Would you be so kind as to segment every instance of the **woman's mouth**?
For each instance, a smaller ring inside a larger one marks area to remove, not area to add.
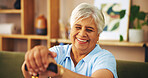
[[[78,42],[81,44],[87,43],[88,41],[89,40],[83,39],[81,39],[77,38]]]
[[[77,39],[82,42],[87,42],[87,40],[83,40],[78,38]]]

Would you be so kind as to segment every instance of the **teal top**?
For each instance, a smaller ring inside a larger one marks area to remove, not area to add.
[[[55,46],[49,49],[50,51],[55,52],[57,53],[57,57],[55,59],[57,63],[58,64],[59,64],[68,69],[79,74],[85,75],[87,76],[91,76],[93,72],[94,73],[96,70],[103,69],[107,69],[111,71],[113,73],[114,77],[114,78],[118,78],[117,75],[116,66],[116,62],[115,58],[110,52],[106,50],[101,48],[97,43],[95,47],[87,56],[85,56],[82,60],[81,59],[75,67],[74,64],[70,56],[71,49],[72,47],[72,43],[71,45],[67,44],[68,45],[63,45]]]

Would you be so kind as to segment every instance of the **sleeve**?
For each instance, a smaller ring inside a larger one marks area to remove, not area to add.
[[[49,48],[49,51],[54,52],[57,54],[57,57],[55,57],[56,63],[57,61],[58,55],[58,51],[56,47],[56,46]]]
[[[56,46],[49,48],[49,51],[57,53],[57,57],[55,57],[55,59],[58,65],[59,63],[64,56],[66,51],[65,50],[63,45],[59,45],[57,46]]]
[[[119,78],[117,76],[116,65],[116,61],[114,56],[109,52],[104,52],[104,54],[100,54],[102,55],[98,57],[93,65],[92,72],[93,74],[96,70],[103,69],[107,69],[111,71],[113,73],[114,77],[115,78]],[[103,53],[103,52],[102,51],[102,53]]]

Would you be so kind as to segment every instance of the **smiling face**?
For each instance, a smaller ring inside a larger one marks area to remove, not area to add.
[[[73,27],[71,29],[70,38],[72,42],[73,46],[72,45],[72,50],[78,51],[83,53],[79,53],[82,54],[88,53],[90,52],[94,49],[97,42],[99,38],[99,36],[97,28],[94,21],[92,17],[87,17],[89,18],[86,18],[80,21],[75,22]]]

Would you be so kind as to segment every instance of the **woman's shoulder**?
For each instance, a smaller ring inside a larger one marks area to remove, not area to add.
[[[68,51],[70,48],[71,50],[71,44],[67,44],[65,45],[57,45],[50,48],[48,49],[51,51],[58,53],[59,52],[63,52],[61,53],[65,52],[64,53]]]
[[[100,60],[100,59],[104,60],[102,59],[111,59],[111,57],[114,61],[115,58],[113,54],[109,51],[105,49],[102,49],[97,43],[97,46],[94,51],[94,52],[90,54],[92,57],[92,59],[96,60],[96,59]]]
[[[109,51],[105,49],[103,49],[98,45],[100,44],[96,44],[95,52],[98,56],[98,54],[104,55],[108,55],[107,54],[111,55],[113,54]]]
[[[84,59],[89,61],[92,62],[90,61],[95,62],[99,60],[100,61],[101,60],[108,59],[112,58],[115,59],[114,55],[112,53],[105,49],[103,49],[97,44],[93,51],[90,52]]]

